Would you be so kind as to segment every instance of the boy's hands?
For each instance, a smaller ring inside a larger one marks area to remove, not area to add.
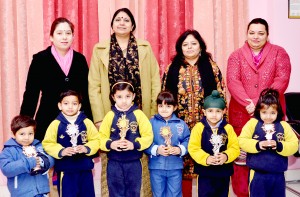
[[[117,140],[112,142],[111,145],[111,149],[118,151],[124,151],[133,150],[134,148],[134,147],[133,143],[125,139],[123,140]]]
[[[207,159],[206,163],[209,165],[223,165],[227,160],[228,159],[226,154],[222,153],[218,153],[214,156],[209,156]]]
[[[76,148],[71,147],[67,147],[66,149],[65,147],[61,153],[62,156],[71,156],[77,153],[75,149]]]
[[[265,141],[260,141],[259,144],[259,148],[262,150],[271,149],[275,150],[277,148],[276,145],[277,145],[275,140],[263,140]]]
[[[78,153],[85,153],[85,155],[88,151],[87,148],[83,145],[79,145],[74,148],[77,154]]]

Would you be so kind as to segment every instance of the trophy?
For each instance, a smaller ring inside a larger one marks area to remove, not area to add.
[[[172,147],[171,144],[171,139],[172,135],[171,130],[169,126],[165,126],[160,128],[160,133],[162,137],[163,137],[165,141],[164,141],[165,143],[167,148],[170,149]]]
[[[23,153],[26,157],[30,158],[28,157],[37,157],[37,155],[38,155],[36,150],[35,147],[36,146],[24,146],[22,147],[23,151]],[[40,167],[34,167],[31,171],[30,175],[31,173],[31,175],[35,175],[39,173],[41,169]]]
[[[275,132],[275,129],[274,124],[263,124],[262,128],[265,132],[266,133],[265,137],[269,143],[267,146],[268,148],[272,148],[272,144],[271,146],[270,141],[272,140],[272,136]]]
[[[79,135],[79,131],[78,126],[79,125],[69,124],[68,123],[66,132],[70,137],[71,138],[70,141],[71,143],[73,148],[76,149],[77,143],[77,139]]]
[[[127,119],[125,114],[121,116],[118,120],[117,125],[120,130],[120,133],[119,133],[121,140],[124,140],[126,136],[126,134],[129,129],[129,120]]]
[[[217,155],[220,151],[221,146],[224,144],[223,141],[223,137],[222,135],[214,134],[214,132],[211,136],[210,141],[213,146],[213,151],[214,155]]]

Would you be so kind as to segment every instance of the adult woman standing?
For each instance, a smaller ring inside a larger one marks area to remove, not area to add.
[[[217,65],[212,59],[211,54],[205,50],[207,50],[206,44],[197,30],[187,30],[181,34],[177,40],[176,45],[176,54],[168,68],[167,68],[163,78],[163,89],[171,91],[178,100],[178,106],[177,115],[187,123],[191,130],[195,124],[200,121],[203,116],[202,106],[204,102],[204,98],[212,93],[213,90],[217,90],[220,92],[221,96],[225,98],[224,84],[220,70]],[[185,167],[183,177],[191,180],[193,167],[192,161],[188,156],[185,160]]]
[[[72,89],[80,93],[83,99],[82,105],[82,109],[91,120],[92,117],[88,95],[88,65],[84,56],[72,49],[71,45],[72,45],[74,38],[74,26],[67,18],[56,18],[52,24],[50,32],[50,39],[53,44],[46,49],[34,55],[28,73],[25,90],[21,107],[20,114],[27,115],[34,117],[37,122],[36,132],[35,137],[41,141],[42,141],[48,126],[57,116],[60,112],[57,106],[59,99],[60,93],[66,90]],[[35,112],[40,98],[40,102],[35,116]]]
[[[111,27],[114,32],[109,40],[101,42],[94,46],[89,73],[89,95],[95,126],[100,127],[102,121],[107,112],[111,111],[110,92],[113,84],[120,79],[124,79],[132,82],[136,92],[136,96],[135,101],[138,105],[149,118],[156,113],[156,99],[159,92],[161,84],[160,80],[158,64],[148,41],[136,39],[132,32],[136,29],[136,24],[133,16],[129,9],[125,8],[121,8],[114,13],[111,23]],[[143,181],[141,194],[146,196],[151,194],[149,179],[146,181]],[[101,191],[103,196],[107,196],[108,194],[106,179],[106,174],[102,173],[102,187]],[[102,164],[102,172],[107,172],[106,171],[106,158],[105,154],[101,154]],[[147,165],[147,160],[143,164],[143,173],[148,172]],[[149,173],[143,174],[143,178],[149,178]],[[147,182],[147,186],[143,184]]]
[[[88,95],[88,65],[84,56],[71,48],[74,38],[74,26],[68,19],[60,17],[54,20],[51,26],[50,33],[50,39],[53,44],[46,49],[34,55],[28,72],[25,90],[21,107],[20,114],[27,115],[34,117],[37,123],[35,138],[42,141],[49,125],[57,116],[61,112],[58,108],[58,104],[61,92],[71,89],[80,93],[83,99],[81,109],[84,111],[88,118],[92,119],[92,115]],[[52,175],[52,170],[49,174],[50,182],[51,196],[58,192],[53,188],[51,179]]]
[[[291,66],[289,57],[285,50],[282,47],[272,44],[268,41],[269,29],[268,23],[263,19],[259,18],[255,18],[248,24],[247,33],[247,39],[244,45],[232,53],[228,59],[227,74],[227,83],[231,98],[229,106],[229,122],[234,128],[235,132],[239,135],[244,125],[252,116],[261,91],[266,88],[273,88],[278,90],[280,94],[280,100],[285,112],[285,106],[284,93],[288,86],[291,72]],[[248,196],[248,173],[249,169],[245,166],[245,158],[242,154],[237,160],[234,166],[234,174],[232,178],[232,185],[234,191],[237,196]]]

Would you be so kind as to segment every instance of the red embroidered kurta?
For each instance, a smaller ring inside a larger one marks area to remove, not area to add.
[[[227,84],[231,97],[229,108],[229,123],[235,127],[243,127],[246,122],[250,119],[250,115],[246,111],[245,107],[251,103],[245,100],[251,98],[255,105],[262,90],[266,88],[273,88],[278,90],[280,94],[280,99],[282,107],[285,113],[285,106],[284,93],[288,86],[291,72],[291,65],[289,56],[282,47],[267,42],[263,50],[261,59],[257,67],[254,64],[250,48],[246,42],[243,47],[242,47],[233,52],[228,59],[227,74]],[[239,129],[238,128],[236,131],[239,136]]]

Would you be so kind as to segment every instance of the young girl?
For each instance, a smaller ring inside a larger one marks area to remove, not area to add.
[[[111,95],[112,102],[115,104],[110,111],[106,114],[100,127],[100,134],[101,142],[100,149],[104,151],[108,151],[107,178],[109,196],[141,197],[140,196],[142,173],[142,168],[140,160],[143,153],[142,151],[150,146],[153,141],[153,134],[151,124],[145,114],[139,109],[137,105],[133,103],[135,97],[134,88],[128,81],[118,81],[112,86]]]
[[[292,129],[288,123],[282,120],[284,116],[282,108],[279,101],[279,94],[277,90],[267,88],[261,92],[261,93],[254,112],[254,118],[250,119],[243,128],[239,138],[238,136],[240,147],[248,153],[246,163],[250,170],[249,184],[250,196],[285,196],[285,182],[284,171],[286,171],[288,166],[288,156],[293,155],[298,149],[298,140]]]
[[[146,151],[149,156],[149,165],[151,184],[153,195],[155,197],[167,196],[180,197],[182,196],[182,182],[183,156],[187,154],[187,149],[190,133],[189,129],[185,122],[177,117],[173,112],[177,109],[177,102],[171,92],[164,91],[158,95],[157,102],[158,114],[155,115],[150,121],[152,125],[154,134],[154,140],[151,146]]]

